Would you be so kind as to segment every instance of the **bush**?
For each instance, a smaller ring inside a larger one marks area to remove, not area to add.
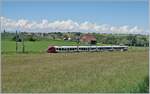
[[[14,40],[15,42],[17,37],[17,42],[21,42],[22,41],[20,37],[19,36],[15,36],[12,38],[13,42]]]
[[[30,36],[29,41],[35,41],[38,40],[34,37],[31,37]]]
[[[144,81],[141,81],[136,87],[135,86],[133,90],[132,88],[130,92],[133,93],[148,93],[149,91],[149,77],[147,76],[142,80]]]

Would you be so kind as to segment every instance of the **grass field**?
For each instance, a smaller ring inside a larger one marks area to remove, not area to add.
[[[47,49],[49,45],[76,45],[76,42],[65,41],[61,40],[50,40],[48,41],[37,41],[33,42],[29,41],[25,41],[25,51],[28,52],[36,52],[34,53],[41,52],[46,52]],[[16,42],[14,41],[6,40],[2,40],[2,52],[9,53],[11,53],[12,51],[12,53],[16,51]],[[22,43],[21,42],[17,44],[20,46],[18,47],[20,52],[22,51]]]
[[[45,53],[49,45],[50,46],[54,46],[52,45],[59,46],[73,46],[77,45],[77,43],[72,41],[57,40],[44,40],[42,41],[34,41],[36,42],[27,41],[23,42],[25,43],[25,52],[32,53]],[[2,53],[14,53],[16,50],[16,43],[15,41],[7,40],[3,40],[1,41],[2,43]],[[22,50],[22,44],[21,42],[17,44],[19,45],[18,47],[18,51],[21,52]],[[97,44],[100,45],[107,45],[105,44]]]
[[[49,54],[45,53],[31,54],[14,54],[16,53],[8,54],[2,54],[2,92],[148,92],[148,50],[141,48],[139,48],[134,50],[130,50],[126,52],[101,52],[73,53],[63,53]],[[47,45],[41,43],[40,46],[45,45],[47,48]]]

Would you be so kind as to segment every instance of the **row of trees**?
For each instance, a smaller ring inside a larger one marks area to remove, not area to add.
[[[147,35],[131,34],[104,34],[92,33],[96,38],[97,39],[97,43],[106,44],[119,45],[136,46],[149,46],[149,36]],[[76,32],[71,32],[65,33],[57,32],[53,32],[51,33],[47,33],[39,34],[33,33],[29,35],[25,33],[24,36],[24,40],[32,41],[45,40],[53,39],[56,40],[58,39],[61,40],[65,37],[69,37],[72,39],[69,41],[74,41],[79,42],[79,37],[84,33]],[[7,39],[15,40],[17,39],[15,38],[20,36],[15,36],[15,33],[3,32],[5,33],[1,33],[1,37],[2,39],[6,38]]]
[[[93,34],[96,36],[97,40],[97,42],[104,44],[110,44],[121,45],[136,46],[146,46],[144,47],[149,46],[149,37],[145,35],[134,35],[130,34],[126,35],[120,35],[106,34]]]

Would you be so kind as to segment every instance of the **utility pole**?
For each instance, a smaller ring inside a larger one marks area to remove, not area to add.
[[[79,52],[79,48],[80,38],[80,33],[75,34],[77,35],[77,52]]]
[[[18,45],[17,40],[18,42],[18,38],[17,29],[16,31],[16,54],[18,51]]]
[[[5,32],[6,32],[4,28],[4,41],[5,39]]]
[[[24,35],[22,31],[22,52],[24,53],[25,52],[24,41]]]
[[[79,48],[80,42],[80,35],[78,35],[77,40],[77,52],[79,52]]]

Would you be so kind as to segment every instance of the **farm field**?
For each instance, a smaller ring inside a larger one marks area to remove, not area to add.
[[[77,92],[85,92],[85,93],[89,92],[93,93],[94,92],[148,92],[148,49],[144,48],[133,48],[125,52],[99,52],[65,53],[57,53],[53,54],[43,53],[38,53],[34,54],[32,53],[18,54],[14,53],[8,54],[2,54],[2,92],[8,93],[9,92],[16,92],[14,93],[21,92],[62,92],[66,93]],[[45,45],[47,48],[46,44]]]
[[[46,52],[47,49],[49,45],[76,45],[76,42],[71,42],[60,40],[51,40],[47,41],[37,41],[33,42],[29,41],[25,41],[25,51],[27,52],[38,53],[42,52]],[[16,51],[16,47],[15,49],[16,45],[16,42],[15,41],[7,40],[2,40],[2,52],[7,53],[13,53]],[[21,53],[22,49],[22,43],[21,42],[17,44],[19,45],[18,49]]]
[[[45,53],[49,45],[50,46],[56,45],[59,46],[73,46],[77,45],[77,43],[72,41],[57,40],[51,40],[45,41],[47,40],[44,40],[40,41],[31,42],[33,41],[27,41],[23,42],[25,43],[25,52],[32,53]],[[1,45],[2,43],[2,53],[12,53],[16,52],[16,43],[15,41],[7,40],[2,40],[1,43],[2,41]],[[22,52],[22,44],[21,42],[17,44],[19,45],[18,48],[19,52]],[[100,45],[107,45],[105,44],[97,44]]]

